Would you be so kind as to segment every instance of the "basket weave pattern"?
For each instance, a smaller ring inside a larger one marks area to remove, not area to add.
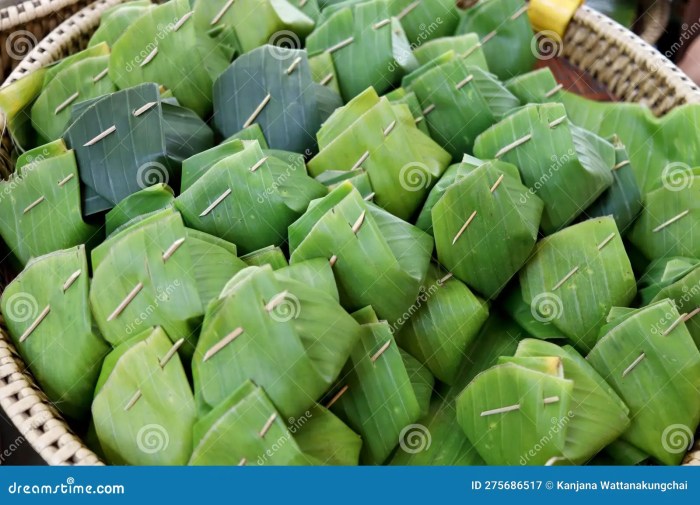
[[[606,17],[586,7],[577,10],[563,41],[562,54],[581,71],[590,73],[618,99],[644,103],[660,115],[683,103],[700,103],[700,89],[671,63],[638,37]],[[0,405],[34,449],[50,464],[101,464],[99,459],[71,430],[34,381],[21,358],[16,352],[7,333],[0,326]],[[104,10],[127,0],[98,0],[82,10],[59,26],[38,44],[14,70],[5,83],[9,84],[37,69],[85,47]],[[0,129],[3,133],[0,148],[0,172],[12,172],[12,143],[4,127],[4,119],[0,112]],[[685,464],[700,465],[700,444],[686,457]],[[50,2],[42,0],[25,3],[44,5]],[[55,4],[76,4],[76,1],[56,1]]]

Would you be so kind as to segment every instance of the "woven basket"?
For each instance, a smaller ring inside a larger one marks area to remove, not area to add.
[[[90,3],[92,0],[29,0],[0,10],[0,82],[4,81],[14,67],[49,33],[59,24]]]
[[[611,95],[620,100],[640,102],[650,107],[658,116],[681,104],[700,102],[700,90],[677,68],[641,39],[608,18],[586,7],[582,7],[576,12],[563,41],[563,54],[582,74],[589,73],[608,89]],[[50,464],[100,464],[100,460],[71,430],[37,385],[13,346],[10,339],[0,325],[0,404],[21,433],[38,453]],[[98,24],[100,15],[104,10],[126,0],[99,0],[82,10],[59,26],[35,47],[12,73],[5,84],[13,82],[35,70],[85,46],[90,36]],[[5,131],[0,149],[0,162],[12,160],[11,144]],[[696,447],[697,452],[687,455],[686,464],[700,464],[700,447]],[[0,130],[4,131],[2,114],[0,116]]]

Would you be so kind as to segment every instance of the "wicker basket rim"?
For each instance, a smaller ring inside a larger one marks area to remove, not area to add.
[[[8,336],[0,327],[0,404],[19,431],[44,460],[51,464],[101,464],[100,460],[71,430],[58,412],[35,382]],[[654,109],[656,113],[662,113],[682,103],[700,103],[700,89],[674,65],[649,45],[617,23],[584,5],[577,12],[565,38],[563,54],[580,68],[592,69],[593,75],[612,87],[615,95],[629,101],[639,97],[630,91],[629,86],[620,91],[615,76],[606,75],[604,70],[598,70],[584,60],[590,51],[567,50],[567,41],[574,41],[577,33],[592,32],[599,38],[595,43],[602,42],[619,50],[618,56],[623,56],[641,69],[641,73],[655,73],[660,83],[674,95]],[[61,24],[38,44],[25,58],[2,85],[8,85],[31,72],[60,58],[64,50],[77,40],[91,33],[96,26],[103,11],[126,0],[99,0],[80,11]],[[32,0],[29,4],[70,3],[72,0]],[[690,464],[700,464],[699,452],[687,460]],[[0,131],[4,131],[4,117],[0,110]],[[0,153],[9,156],[6,145],[2,144]],[[641,81],[632,84],[638,87]]]

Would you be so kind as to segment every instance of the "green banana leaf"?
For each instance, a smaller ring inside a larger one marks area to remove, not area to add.
[[[700,318],[696,317],[700,306],[700,268],[695,267],[688,273],[679,279],[660,289],[650,302],[652,303],[666,299],[671,299],[674,303],[677,310],[682,314],[686,316],[685,323],[688,330],[698,347],[700,348]]]
[[[557,82],[551,70],[547,66],[512,78],[505,82],[506,88],[519,99],[522,105],[526,105],[532,103],[542,103],[561,102],[563,93],[561,90],[562,86]]]
[[[339,302],[340,298],[332,268],[327,260],[319,258],[282,267],[276,270],[276,276],[282,277],[297,281],[309,286],[320,290]]]
[[[533,310],[532,306],[524,300],[519,285],[513,285],[502,296],[503,308],[506,313],[525,331],[531,336],[543,340],[564,341],[566,338],[562,331],[557,328],[549,318],[549,316],[543,318],[542,313],[549,313],[548,310],[558,310],[557,299],[552,298],[551,300],[541,299],[537,301],[541,304],[535,307],[540,310]],[[556,342],[562,346],[564,342]]]
[[[309,209],[301,218],[289,227],[291,264],[316,258],[323,258],[331,262],[340,293],[341,303],[350,311],[371,305],[381,318],[388,321],[397,328],[407,319],[406,312],[417,298],[428,268],[433,246],[431,238],[420,230],[365,201],[349,183],[343,183],[323,199],[311,202]]]
[[[289,0],[291,4],[295,6],[302,12],[316,23],[320,16],[321,12],[318,0]]]
[[[477,67],[467,65],[462,58],[457,57],[449,61],[436,66],[404,85],[409,91],[415,92],[423,111],[430,111],[424,115],[433,139],[452,154],[454,160],[459,160],[467,153],[472,152],[474,141],[478,135],[494,124],[514,108],[519,106],[519,101],[492,75]],[[471,119],[465,124],[464,119],[468,115]]]
[[[366,201],[373,201],[376,195],[373,190],[369,176],[366,172],[354,171],[348,172],[344,171],[328,170],[318,175],[315,179],[323,184],[331,191],[346,182],[350,183],[360,194]]]
[[[362,443],[362,439],[329,410],[322,406],[317,404],[293,423],[290,429],[298,445],[304,453],[313,457],[325,465],[350,466],[358,466]]]
[[[325,187],[308,176],[303,166],[289,164],[275,157],[264,155],[257,142],[253,142],[237,153],[222,159],[201,176],[197,181],[176,199],[175,204],[189,227],[218,236],[236,244],[241,252],[245,254],[270,245],[280,246],[286,242],[287,227],[303,214],[311,200],[322,197],[327,191]]]
[[[419,47],[429,41],[439,37],[449,36],[453,34],[460,20],[459,11],[454,0],[408,0],[389,0],[389,10],[391,15],[396,17],[400,21],[407,38],[412,47]]]
[[[680,257],[674,257],[653,262],[640,278],[638,284],[640,302],[639,306],[646,306],[656,297],[661,290],[682,279],[693,271],[700,263],[700,259]]]
[[[615,164],[615,151],[613,146],[599,137],[568,122],[566,112],[561,104],[526,105],[484,132],[477,138],[473,154],[481,159],[496,158],[515,164],[520,169],[524,183],[543,200],[545,206],[541,226],[543,232],[552,233],[571,223],[582,211],[596,200],[613,182],[612,168]]]
[[[572,415],[573,381],[562,378],[555,374],[537,371],[511,363],[494,366],[477,375],[457,398],[457,419],[467,436],[486,463],[490,465],[542,465],[554,458],[560,457],[564,450],[569,421]]]
[[[413,386],[414,392],[420,408],[420,417],[424,417],[428,414],[430,402],[432,396],[435,383],[435,379],[430,370],[408,352],[399,348],[400,353],[405,367]]]
[[[700,421],[700,397],[696,394],[700,383],[700,354],[671,300],[662,300],[611,323],[586,359],[601,374],[626,403],[630,410],[631,426],[621,437],[663,464],[678,465],[692,444],[693,435]]]
[[[239,139],[229,139],[220,144],[205,151],[197,153],[183,161],[182,165],[181,188],[181,192],[184,192],[192,186],[200,177],[219,162],[228,157],[243,151],[247,144],[243,141]]]
[[[255,121],[261,128],[270,147],[309,154],[316,151],[314,134],[333,111],[342,105],[340,97],[330,89],[314,82],[305,50],[288,49],[265,45],[238,58],[214,83],[214,121],[219,132],[225,137],[229,137]]]
[[[329,402],[331,411],[340,417],[349,427],[362,436],[363,445],[359,460],[365,465],[377,465],[383,463],[397,445],[406,443],[400,438],[406,433],[405,429],[420,418],[420,406],[415,390],[399,349],[394,340],[389,323],[379,321],[370,306],[355,315],[362,324],[361,338],[351,353],[350,358],[343,372],[336,392]]]
[[[109,348],[95,329],[89,308],[88,299],[89,272],[84,246],[59,251],[31,260],[20,275],[4,289],[0,303],[4,320],[15,345],[51,402],[67,417],[81,421],[89,414],[92,397],[104,356],[108,353]]]
[[[248,266],[260,266],[269,265],[274,270],[278,270],[288,266],[288,261],[282,250],[278,247],[273,246],[269,246],[240,257]]]
[[[204,417],[200,418],[194,426],[194,448],[189,464],[194,465],[259,466],[270,465],[281,466],[314,464],[313,459],[304,454],[273,404],[262,388],[249,381],[245,381],[241,386]]]
[[[269,149],[269,146],[261,128],[259,124],[253,122],[250,126],[239,131],[227,139],[227,141],[234,140],[257,140],[259,143],[262,149]]]
[[[196,30],[191,15],[189,0],[172,0],[146,11],[124,31],[122,36],[113,44],[108,75],[121,90],[147,82],[155,82],[170,89],[181,105],[190,109],[201,117],[207,117],[212,109],[212,88],[214,80],[225,70],[230,61],[223,47],[205,33]]]
[[[629,235],[629,240],[650,260],[677,256],[700,257],[700,241],[695,234],[689,231],[689,223],[694,222],[700,212],[700,168],[692,169],[682,163],[668,165],[670,169],[663,178],[662,186],[647,193],[644,199],[644,207]]]
[[[93,191],[83,195],[86,215],[91,215],[112,208],[126,197],[146,187],[159,183],[165,183],[177,187],[179,183],[181,162],[185,159],[212,146],[213,142],[213,133],[204,122],[189,110],[162,101],[157,85],[149,83],[108,95],[89,106],[71,125],[66,132],[66,141],[76,152],[82,182]]]
[[[80,203],[80,189],[75,156],[73,151],[67,149],[61,141],[47,146],[42,146],[29,153],[22,159],[18,173],[6,180],[0,181],[0,234],[12,253],[22,264],[26,264],[31,258],[41,256],[55,251],[93,242],[101,235],[98,229],[83,222]]]
[[[649,458],[649,455],[622,439],[618,439],[605,448],[605,454],[611,457],[613,464],[628,466],[634,466],[642,463]]]
[[[314,81],[322,85],[327,87],[335,92],[340,96],[341,92],[338,80],[338,75],[335,68],[332,55],[327,52],[322,52],[308,58],[309,67]]]
[[[132,194],[121,201],[111,210],[105,215],[105,225],[107,235],[111,235],[119,228],[128,223],[135,218],[161,210],[172,205],[175,199],[173,190],[165,184],[161,183],[153,186],[149,186],[138,192]]]
[[[67,56],[46,67],[46,72],[44,76],[43,85],[44,88],[48,87],[51,83],[61,72],[85,59],[102,56],[110,55],[110,48],[105,42]]]
[[[372,0],[342,8],[328,17],[308,37],[306,41],[309,55],[314,56],[323,52],[331,53],[343,99],[349,101],[370,86],[375,88],[378,93],[382,94],[398,84],[404,73],[417,67],[417,62],[411,51],[409,42],[398,19],[391,17],[388,3],[383,0]]]
[[[524,265],[535,246],[543,205],[537,196],[532,194],[521,182],[517,168],[511,164],[492,160],[472,170],[446,189],[431,211],[433,233],[435,237],[438,260],[447,270],[488,299],[496,297],[511,279]]]
[[[567,460],[577,464],[585,463],[604,448],[619,437],[630,426],[629,410],[623,401],[586,360],[571,346],[560,347],[555,344],[538,340],[526,339],[519,344],[515,357],[557,357],[561,362],[565,378],[572,380],[574,384],[571,407],[572,414],[567,422],[566,439],[563,455]]]
[[[249,379],[264,389],[283,417],[298,416],[313,405],[336,379],[360,335],[360,327],[333,298],[324,292],[283,275],[277,275],[269,266],[245,268],[233,277],[216,300],[209,304],[193,360],[193,375],[198,402],[204,409],[215,407]]]
[[[138,19],[147,11],[155,7],[149,0],[134,0],[113,7],[104,11],[101,16],[100,21],[100,25],[93,34],[88,43],[88,48],[104,42],[111,46],[115,43],[128,28],[132,24]]]
[[[456,406],[455,401],[457,396],[476,375],[495,364],[499,356],[512,355],[515,351],[519,340],[524,336],[523,331],[507,318],[503,317],[499,314],[492,314],[483,327],[479,335],[471,344],[464,354],[458,375],[453,385],[440,385],[432,399],[428,415],[421,418],[418,424],[424,427],[415,429],[414,443],[397,450],[391,461],[391,465],[432,466],[447,466],[481,465],[485,464],[457,422]]]
[[[483,70],[488,72],[489,70],[487,62],[477,34],[473,33],[468,33],[460,35],[437,38],[424,43],[414,48],[413,53],[420,65],[425,65],[438,58],[450,51],[454,51],[456,54],[466,65],[479,67]]]
[[[99,97],[117,90],[105,72],[108,68],[109,56],[101,56],[85,59],[63,70],[44,89],[31,109],[32,124],[40,139],[44,143],[60,138],[70,121],[71,113],[70,103]]]
[[[472,294],[468,287],[456,278],[452,278],[435,266],[431,265],[418,298],[409,311],[410,317],[395,335],[398,344],[409,352],[421,362],[442,382],[450,384],[456,380],[465,353],[488,317],[488,308],[485,302]]]
[[[37,144],[36,134],[31,124],[31,106],[41,92],[47,69],[42,67],[15,82],[0,88],[0,110],[4,115],[4,123],[10,135],[13,145],[21,151]],[[3,177],[8,177],[10,173],[2,173]]]
[[[420,207],[429,190],[449,164],[451,156],[431,139],[418,129],[408,107],[404,105],[393,105],[385,98],[380,98],[372,88],[368,89],[345,106],[335,111],[316,135],[321,152],[308,163],[309,172],[314,178],[328,169],[368,173],[375,196],[373,200],[376,204],[402,219],[410,220]]]
[[[408,92],[403,88],[398,88],[385,95],[393,104],[405,104],[409,109],[419,130],[428,135],[430,134],[428,127],[424,120],[423,111],[416,95],[412,92]]]
[[[487,0],[480,2],[464,11],[455,34],[476,33],[481,40],[482,48],[487,60],[490,71],[497,75],[500,79],[507,79],[531,70],[536,62],[536,51],[532,48],[536,40],[526,12],[526,3],[522,0]]]
[[[241,53],[246,53],[265,44],[296,48],[301,47],[301,40],[313,30],[315,21],[296,6],[297,0],[237,0],[233,2],[226,0],[195,0],[194,5],[194,22],[199,32],[204,33],[215,29],[215,40],[221,44],[230,45],[235,41],[236,47]]]
[[[111,463],[119,465],[181,465],[186,464],[192,450],[192,430],[195,420],[195,408],[193,396],[185,371],[173,343],[161,328],[152,328],[117,347],[106,357],[95,392],[92,411],[95,428],[102,449]]]
[[[618,230],[611,216],[591,220],[572,226],[546,238],[539,242],[533,256],[520,273],[520,283],[523,300],[530,306],[533,316],[541,322],[550,322],[568,338],[578,350],[587,352],[596,344],[600,331],[611,308],[615,306],[626,307],[632,302],[636,293],[636,284],[633,272]]]
[[[204,312],[197,287],[190,248],[181,246],[187,242],[186,231],[179,214],[167,210],[160,212],[113,236],[93,252],[93,262],[94,273],[90,294],[90,301],[96,322],[106,340],[114,345],[120,345],[149,326],[162,326],[173,342],[185,339],[180,351],[185,357],[192,354],[196,340],[196,329]],[[134,256],[142,259],[134,262]]]
[[[635,177],[633,168],[630,164],[626,148],[619,142],[619,138],[615,137],[610,140],[615,148],[616,157],[613,169],[613,183],[584,213],[587,218],[600,217],[610,215],[615,219],[618,228],[624,236],[642,210],[642,196]]]

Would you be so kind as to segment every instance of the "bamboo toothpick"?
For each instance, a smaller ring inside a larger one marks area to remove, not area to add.
[[[546,406],[547,405],[559,402],[560,401],[560,397],[558,396],[551,396],[553,397],[548,397],[544,398],[543,402]]]
[[[334,77],[333,73],[332,72],[328,74],[320,81],[321,86],[322,85],[325,86],[329,83],[331,82]]]
[[[277,307],[284,302],[289,294],[290,293],[286,290],[280,293],[279,293],[271,298],[269,302],[264,307],[267,312],[271,312]]]
[[[247,462],[247,460],[244,456],[239,462],[237,466],[246,466]]]
[[[247,128],[253,124],[259,115],[270,101],[271,99],[271,95],[269,92],[266,96],[243,125],[243,129]]]
[[[358,159],[358,160],[353,166],[350,170],[353,171],[359,169],[369,157],[371,152],[367,151]]]
[[[383,133],[385,137],[389,135],[393,130],[395,127],[398,121],[394,120],[383,130]]]
[[[567,118],[566,116],[562,116],[562,117],[556,119],[550,122],[549,125],[550,128],[554,128],[559,125],[563,123]]]
[[[129,411],[136,403],[142,396],[142,392],[139,388],[124,407],[124,411]]]
[[[698,307],[692,311],[685,316],[684,322],[686,322],[691,319],[700,312],[700,307]]]
[[[410,4],[401,11],[400,11],[398,15],[396,16],[398,20],[402,20],[403,18],[409,14],[416,8],[420,5],[421,1],[422,0],[416,0]]]
[[[194,13],[193,11],[190,11],[181,17],[173,27],[173,31],[176,32],[191,18]]]
[[[47,305],[34,321],[25,331],[19,338],[19,342],[22,343],[31,335],[46,317],[50,311],[50,305]]]
[[[376,194],[377,193],[373,192],[364,197],[365,202],[366,201],[371,201],[375,198]]]
[[[140,65],[140,67],[144,67],[152,61],[157,55],[159,50],[156,46],[151,52],[143,61]]]
[[[338,256],[336,255],[334,255],[330,258],[329,263],[332,269],[332,267],[334,267],[337,262],[338,258]]]
[[[105,69],[93,77],[93,83],[97,83],[98,82],[106,76],[109,72],[109,68],[105,68]]]
[[[469,75],[457,84],[456,87],[457,90],[461,90],[465,85],[472,81],[474,77],[473,75]]]
[[[285,72],[288,76],[289,75],[296,69],[301,62],[302,61],[302,57],[300,56],[294,59],[294,60],[286,70]]]
[[[178,351],[180,347],[184,344],[185,340],[186,339],[182,338],[175,343],[161,360],[159,360],[159,365],[162,370]]]
[[[458,232],[454,238],[453,237],[452,245],[455,245],[456,243],[466,230],[468,226],[469,226],[476,216],[477,215],[477,211],[475,209],[465,223]]]
[[[381,21],[376,23],[371,27],[375,30],[376,30],[391,23],[391,19],[390,18],[386,18]]]
[[[612,170],[615,171],[626,166],[630,164],[630,162],[628,159],[617,164],[612,167]]]
[[[673,322],[662,334],[662,336],[666,336],[668,335],[674,330],[682,323],[685,322],[688,315],[689,314],[685,313],[680,315],[680,317]]]
[[[139,117],[140,116],[151,109],[157,105],[157,102],[153,101],[155,102],[151,102],[147,103],[138,109],[133,112],[133,116],[135,117]]]
[[[424,116],[420,116],[422,117],[419,117],[415,119],[415,123],[416,125],[420,123],[425,119]]]
[[[461,55],[462,59],[465,59],[477,50],[482,47],[481,42],[478,42],[472,47],[463,53]]]
[[[64,283],[62,287],[62,291],[65,293],[74,283],[79,277],[82,273],[82,269],[79,269],[71,274],[68,278]]]
[[[277,419],[277,413],[273,413],[267,420],[259,433],[260,438],[264,438],[267,433],[276,419]]]
[[[652,230],[655,233],[673,224],[689,214],[690,210],[685,210],[676,216],[663,223]]]
[[[113,133],[117,131],[117,129],[115,125],[113,125],[83,145],[83,147],[89,147],[93,145],[102,140]]]
[[[45,200],[45,196],[40,197],[30,204],[23,210],[23,214],[27,213]]]
[[[216,15],[212,20],[210,24],[212,26],[213,26],[219,23],[219,22],[230,8],[233,4],[235,0],[229,0]]]
[[[203,358],[203,362],[206,362],[215,355],[241,335],[245,332],[242,327],[238,327],[232,332],[218,342],[209,349],[205,354]]]
[[[615,238],[616,234],[617,233],[613,232],[596,247],[600,251],[606,246]]]
[[[422,111],[423,117],[427,116],[428,115],[436,109],[436,105],[435,104],[431,104]]]
[[[256,171],[269,160],[269,156],[265,156],[257,162],[250,168],[250,172],[254,172]]]
[[[54,113],[58,114],[68,107],[71,103],[75,101],[79,96],[79,92],[75,92],[75,93],[68,97],[66,100],[56,107]]]
[[[528,11],[528,5],[526,4],[519,9],[512,15],[510,16],[510,20],[514,20],[521,16],[523,14]]]
[[[345,385],[338,391],[326,405],[326,408],[329,409],[346,393],[349,387],[348,385]]]
[[[505,175],[506,174],[501,174],[498,178],[496,182],[494,184],[490,189],[490,192],[492,193],[496,192],[495,191],[500,185],[504,179]]]
[[[497,34],[496,30],[493,30],[482,38],[480,42],[482,44],[484,44],[490,40]]]
[[[546,93],[545,93],[544,97],[547,98],[548,98],[552,96],[562,89],[563,89],[563,84],[559,83],[551,90]]]
[[[371,362],[374,363],[388,350],[392,343],[391,339],[384,344],[382,346],[375,354],[371,356]]]
[[[532,134],[530,133],[516,140],[500,149],[495,155],[495,158],[499,158],[511,150],[516,148],[532,139]]]
[[[438,280],[438,285],[441,286],[443,285],[454,276],[452,273],[449,273],[445,275],[445,276]]]
[[[332,54],[332,53],[337,51],[353,43],[354,41],[354,37],[352,36],[345,39],[343,40],[327,49],[326,48],[326,53]]]
[[[61,187],[63,186],[72,179],[75,175],[74,173],[69,174],[69,175],[62,179],[58,182],[58,186]]]
[[[361,227],[365,220],[366,216],[366,211],[363,211],[356,221],[352,226],[352,230],[355,235],[358,233]]]
[[[497,414],[505,413],[518,410],[520,409],[520,404],[516,404],[514,405],[508,406],[489,410],[481,412],[480,416],[483,417],[492,415]]]
[[[142,282],[139,282],[125,298],[110,315],[107,319],[108,322],[112,321],[120,315],[133,300],[143,288],[144,286]]]
[[[175,252],[180,248],[185,241],[187,237],[183,237],[178,239],[163,253],[162,258],[163,262],[165,262],[172,257]]]
[[[642,352],[640,356],[636,359],[635,358],[634,362],[623,371],[622,376],[623,378],[629,374],[646,356],[644,352]]]
[[[201,213],[199,217],[204,217],[206,216],[213,210],[226,198],[232,193],[232,190],[229,188]]]
[[[578,272],[579,268],[580,267],[576,266],[563,278],[552,288],[552,291],[556,291],[559,288],[574,275]]]

